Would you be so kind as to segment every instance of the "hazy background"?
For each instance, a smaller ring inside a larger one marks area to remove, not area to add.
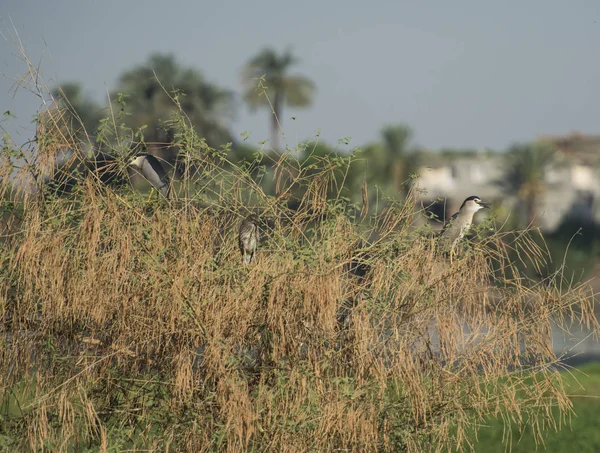
[[[304,75],[315,81],[318,90],[314,105],[306,110],[285,109],[283,125],[289,144],[312,137],[318,128],[329,144],[349,135],[353,146],[375,139],[384,123],[409,123],[416,132],[416,143],[426,147],[488,147],[501,150],[514,141],[532,140],[539,134],[563,134],[576,129],[588,134],[597,131],[600,106],[598,45],[600,41],[600,3],[593,0],[570,2],[551,0],[487,2],[476,1],[370,2],[352,0],[332,2],[313,1],[289,2],[270,0],[225,2],[148,0],[143,2],[72,0],[49,2],[29,0],[3,0],[0,9],[0,111],[10,110],[19,117],[8,128],[17,142],[29,139],[34,129],[28,122],[40,104],[38,97],[20,92],[15,99],[9,91],[15,79],[27,72],[11,36],[16,30],[30,57],[48,78],[59,82],[70,80],[81,82],[86,93],[105,104],[106,90],[114,87],[119,73],[146,60],[151,51],[173,52],[180,63],[199,69],[209,81],[240,93],[240,71],[246,60],[268,45],[279,51],[290,45],[301,62],[290,72]],[[265,109],[252,114],[240,100],[233,126],[234,135],[251,130],[251,144],[268,138],[268,114]]]

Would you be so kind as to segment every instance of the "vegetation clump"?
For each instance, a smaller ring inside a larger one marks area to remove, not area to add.
[[[532,237],[536,231],[482,235],[449,264],[435,255],[431,239],[420,233],[414,186],[402,201],[391,200],[373,214],[369,212],[367,186],[363,186],[363,206],[352,205],[344,182],[357,156],[312,155],[306,163],[288,154],[257,153],[252,164],[237,164],[228,158],[228,150],[209,148],[179,111],[170,118],[169,128],[183,175],[175,182],[174,199],[147,202],[142,194],[114,181],[126,181],[131,153],[145,146],[143,135],[121,123],[115,114],[102,123],[103,145],[119,178],[107,184],[101,166],[87,165],[88,155],[71,146],[75,172],[68,190],[54,188],[23,161],[44,163],[56,158],[51,144],[64,129],[50,123],[27,153],[5,144],[7,174],[0,189],[12,219],[0,240],[2,286],[0,290],[1,339],[0,358],[0,445],[13,451],[413,451],[448,450],[472,443],[468,435],[489,416],[501,417],[507,425],[532,425],[538,436],[561,421],[571,408],[552,347],[551,326],[580,322],[598,328],[592,309],[593,297],[585,285],[571,285],[558,270],[541,281],[522,274],[517,261],[534,268],[543,264],[546,253]],[[250,212],[259,213],[262,243],[250,265],[243,265],[237,242],[238,224]],[[27,192],[15,194],[8,184],[28,179]],[[268,171],[261,166],[275,156]],[[177,92],[169,95],[177,106]]]

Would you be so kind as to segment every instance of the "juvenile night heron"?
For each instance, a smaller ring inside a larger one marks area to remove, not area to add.
[[[170,188],[170,179],[164,168],[155,156],[149,154],[145,154],[136,157],[130,164],[133,168],[147,180],[152,186],[151,196],[154,189],[161,193],[165,198],[169,198]]]
[[[246,264],[250,264],[258,248],[260,237],[260,233],[258,227],[259,220],[257,216],[253,214],[251,214],[242,221],[239,226],[238,242],[243,261]]]
[[[449,253],[451,262],[458,245],[471,226],[474,214],[484,208],[489,208],[489,204],[482,201],[478,196],[469,196],[463,203],[460,208],[444,225],[440,233],[438,241],[438,250],[444,253]]]

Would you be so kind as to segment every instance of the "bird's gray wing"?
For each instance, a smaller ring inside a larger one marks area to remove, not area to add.
[[[161,192],[164,196],[168,195],[170,180],[166,171],[157,158],[151,155],[147,155],[142,168],[142,174],[150,183],[153,187]]]
[[[452,246],[454,241],[459,234],[458,230],[457,219],[459,213],[457,212],[451,217],[447,220],[438,236],[438,241],[437,245],[438,249],[445,252],[449,251]]]
[[[457,212],[449,218],[445,223],[440,233],[440,236],[443,236],[446,232],[455,222],[459,214],[459,212]]]

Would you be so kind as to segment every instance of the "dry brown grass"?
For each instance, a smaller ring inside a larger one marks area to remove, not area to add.
[[[494,234],[449,264],[434,255],[429,241],[415,234],[413,200],[387,207],[381,214],[354,224],[334,196],[345,174],[339,163],[324,160],[320,172],[307,172],[290,159],[281,159],[274,168],[277,197],[268,196],[242,169],[218,159],[196,159],[199,143],[180,117],[181,130],[188,138],[178,144],[182,153],[201,168],[200,186],[211,193],[209,209],[182,195],[175,202],[147,206],[127,189],[115,190],[102,186],[92,172],[84,175],[73,193],[60,199],[38,196],[24,197],[22,225],[0,242],[5,282],[0,292],[0,311],[3,347],[0,351],[0,387],[5,405],[1,431],[19,451],[190,451],[426,451],[468,446],[467,432],[489,415],[534,426],[539,432],[558,423],[549,408],[557,405],[564,415],[571,409],[551,346],[551,322],[566,326],[575,320],[599,328],[592,309],[592,295],[585,286],[571,286],[559,275],[542,283],[523,278],[511,257],[516,256],[533,266],[545,256],[526,231],[510,240]],[[248,201],[268,219],[268,237],[252,266],[243,266],[236,245],[237,225]],[[280,201],[301,192],[300,210],[290,211]],[[359,260],[369,267],[363,279],[348,271]]]

